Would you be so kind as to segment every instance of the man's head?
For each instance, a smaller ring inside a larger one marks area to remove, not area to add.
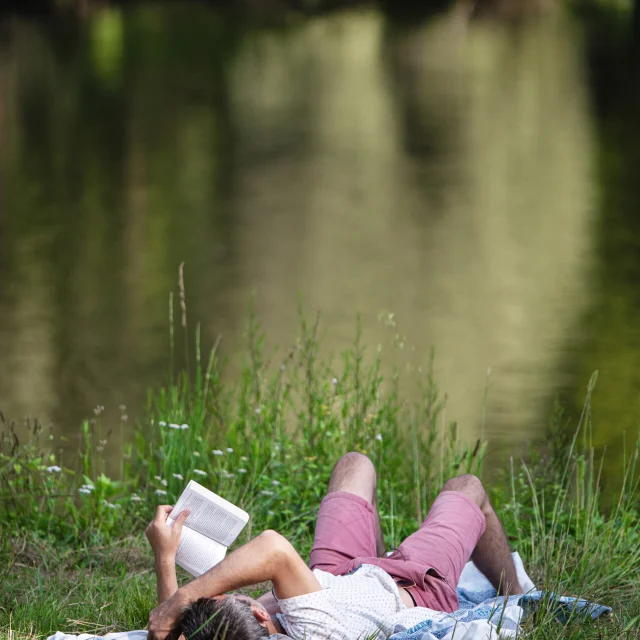
[[[221,596],[214,598],[200,598],[185,610],[180,619],[178,626],[186,640],[257,640],[268,636],[274,629],[269,615],[265,608],[255,600],[247,596],[235,595]]]

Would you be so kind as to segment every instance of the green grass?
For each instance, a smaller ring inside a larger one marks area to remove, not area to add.
[[[103,452],[111,425],[102,424],[100,407],[81,427],[82,442],[77,459],[62,462],[51,452],[59,449],[57,440],[36,423],[30,425],[30,438],[20,443],[10,423],[4,422],[0,467],[0,636],[16,639],[43,637],[57,630],[100,633],[144,627],[156,596],[151,554],[141,534],[158,504],[174,502],[187,480],[193,478],[248,510],[253,518],[240,543],[270,527],[288,536],[303,556],[310,550],[317,507],[324,493],[332,465],[345,451],[358,450],[370,456],[379,470],[379,506],[388,546],[395,546],[418,525],[445,479],[461,473],[481,474],[486,445],[480,441],[467,446],[457,440],[455,425],[444,424],[445,398],[434,381],[432,361],[419,379],[420,394],[406,394],[400,375],[383,376],[380,350],[365,351],[357,331],[353,346],[333,362],[319,356],[318,323],[309,324],[301,317],[299,336],[287,351],[270,351],[253,317],[249,318],[239,374],[229,383],[215,349],[202,360],[197,329],[195,353],[191,348],[191,372],[171,377],[166,387],[149,392],[147,409],[134,426],[125,417],[117,427],[127,431],[120,473],[108,478]],[[627,455],[620,494],[603,508],[597,461],[590,445],[591,420],[590,402],[595,376],[588,390],[584,413],[566,442],[567,424],[559,410],[551,419],[550,437],[528,457],[528,462],[508,461],[489,490],[515,549],[519,550],[537,585],[559,592],[578,595],[613,606],[615,615],[595,623],[574,619],[561,626],[543,605],[525,624],[526,638],[640,638],[640,595],[636,586],[640,564],[640,536],[638,532],[637,445]],[[170,332],[172,355],[177,341],[188,345],[186,319],[178,336]],[[160,423],[188,425],[188,429],[174,429]]]

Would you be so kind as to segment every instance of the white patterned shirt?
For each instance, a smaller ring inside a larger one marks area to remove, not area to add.
[[[397,632],[408,629],[425,619],[425,608],[406,608],[400,597],[399,590],[391,576],[375,565],[365,564],[346,576],[336,576],[317,569],[313,571],[323,590],[291,598],[279,600],[281,613],[277,616],[286,633],[295,640],[364,640],[383,639]]]

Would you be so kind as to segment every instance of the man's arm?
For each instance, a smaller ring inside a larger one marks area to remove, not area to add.
[[[174,507],[163,505],[157,508],[156,516],[146,529],[145,534],[154,551],[155,557],[155,567],[157,580],[158,600],[159,604],[166,601],[178,591],[178,586],[175,565],[175,558],[179,544],[183,524],[189,514],[189,510],[183,510],[178,516],[171,527],[167,525],[167,517]]]
[[[149,620],[149,630],[152,638],[163,640],[172,629],[182,612],[189,604],[202,597],[213,597],[243,587],[271,580],[278,598],[284,599],[322,590],[321,585],[306,564],[287,540],[277,532],[268,530],[233,552],[223,561],[198,578],[181,588],[168,600],[157,607],[151,612]]]
[[[160,604],[166,601],[178,591],[177,575],[176,574],[175,561],[163,559],[160,560],[156,559],[155,568],[157,581],[158,603]]]

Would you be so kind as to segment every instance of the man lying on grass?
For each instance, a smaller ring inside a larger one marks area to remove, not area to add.
[[[165,526],[170,507],[160,507],[146,534],[155,552],[160,604],[149,615],[150,638],[162,640],[183,635],[189,640],[254,640],[280,631],[297,640],[333,639],[358,640],[379,635],[385,638],[399,627],[409,628],[422,620],[418,606],[451,613],[458,608],[456,586],[464,565],[471,558],[501,595],[522,593],[505,533],[480,481],[470,474],[447,481],[418,531],[409,536],[387,558],[376,505],[376,472],[369,458],[358,453],[345,454],[332,471],[327,494],[320,505],[309,567],[283,535],[267,530],[237,550],[212,569],[178,590],[174,562],[185,512],[179,516],[172,528]],[[257,600],[230,591],[270,581],[274,588]]]

